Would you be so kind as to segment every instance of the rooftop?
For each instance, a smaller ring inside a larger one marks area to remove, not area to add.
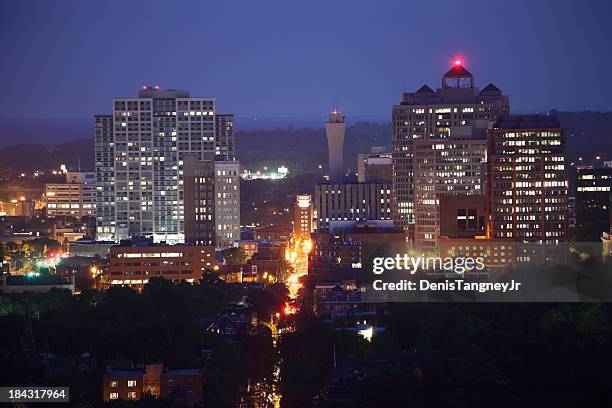
[[[51,276],[37,276],[15,275],[12,275],[5,277],[5,285],[10,286],[38,286],[61,285],[71,285],[71,282],[67,278],[60,276],[53,275]]]
[[[561,125],[556,116],[552,115],[507,115],[497,121],[492,127],[502,129],[533,129],[560,128]]]
[[[445,74],[444,76],[455,76],[459,77],[472,76],[474,75],[470,72],[460,63],[459,64],[455,63]]]

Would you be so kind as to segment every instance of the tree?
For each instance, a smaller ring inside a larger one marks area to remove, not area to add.
[[[247,256],[245,252],[242,248],[238,247],[230,248],[220,251],[226,264],[235,265],[244,265],[247,260]]]

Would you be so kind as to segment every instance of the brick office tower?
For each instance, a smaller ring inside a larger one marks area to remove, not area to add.
[[[489,234],[492,239],[509,239],[520,242],[536,242],[551,243],[566,242],[568,238],[568,176],[565,153],[566,140],[565,131],[554,116],[514,115],[499,119],[488,133],[488,176],[487,199],[490,212]]]

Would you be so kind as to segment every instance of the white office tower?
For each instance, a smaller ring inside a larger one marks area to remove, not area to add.
[[[183,181],[183,156],[188,153],[196,154],[200,160],[214,159],[216,151],[215,98],[192,98],[188,91],[162,90],[157,87],[142,87],[137,98],[123,98],[113,100],[113,117],[99,116],[95,117],[96,143],[96,169],[97,207],[100,211],[97,220],[97,239],[117,241],[137,236],[153,238],[157,242],[180,243],[185,241]],[[233,152],[226,152],[225,156],[233,155]]]
[[[344,116],[338,111],[335,108],[329,115],[328,119],[325,125],[329,152],[329,169],[330,181],[336,183],[342,183],[344,176],[343,153],[345,130],[345,123]]]

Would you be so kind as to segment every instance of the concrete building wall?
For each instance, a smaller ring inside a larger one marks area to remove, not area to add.
[[[363,220],[387,220],[392,219],[391,208],[392,204],[391,185],[384,183],[355,183],[331,184],[316,184],[315,189],[314,212],[314,223],[313,230],[318,231],[328,228],[330,221]]]
[[[329,173],[331,181],[339,183],[344,179],[344,163],[343,154],[345,130],[344,118],[340,112],[335,110],[330,113],[328,120],[325,125],[328,146],[329,160]]]

